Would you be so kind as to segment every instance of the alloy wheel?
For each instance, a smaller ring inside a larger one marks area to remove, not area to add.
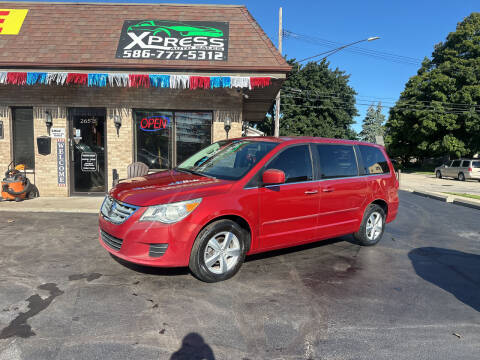
[[[236,235],[229,231],[225,231],[216,234],[211,238],[209,240],[205,248],[204,257],[204,262],[209,271],[215,274],[224,274],[236,266],[238,262],[241,252],[240,243]]]
[[[377,239],[380,235],[382,233],[383,225],[383,219],[382,215],[378,212],[374,211],[376,212],[372,212],[367,221],[366,228],[366,235],[369,240],[373,241]]]

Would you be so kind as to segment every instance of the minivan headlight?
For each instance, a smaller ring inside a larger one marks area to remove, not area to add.
[[[200,198],[192,200],[167,204],[152,206],[148,207],[141,217],[139,221],[156,221],[168,224],[174,223],[179,221],[183,219],[196,209],[203,199]]]

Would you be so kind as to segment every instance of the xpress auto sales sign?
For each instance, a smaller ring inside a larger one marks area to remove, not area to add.
[[[124,23],[115,58],[129,59],[187,60],[200,60],[225,61],[228,57],[228,48],[229,26],[227,22],[182,21],[154,20],[128,20]]]

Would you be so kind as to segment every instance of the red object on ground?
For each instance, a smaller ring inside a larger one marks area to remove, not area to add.
[[[236,139],[220,143],[214,151],[201,153],[184,162],[198,171],[173,170],[160,172],[121,182],[111,190],[102,207],[99,219],[99,240],[103,247],[115,256],[137,264],[164,267],[188,266],[191,260],[192,248],[200,232],[209,224],[220,219],[234,219],[249,231],[249,241],[246,247],[247,255],[345,235],[359,231],[364,217],[373,202],[384,210],[386,224],[394,220],[398,210],[398,183],[393,166],[383,147],[357,141],[317,138],[287,138],[260,137]],[[141,218],[146,212],[152,215],[160,205],[199,199],[201,203],[185,208],[190,213],[177,222],[169,223]],[[222,152],[223,147],[227,149],[220,157],[235,154],[235,161],[220,160],[219,171],[230,165],[232,169],[216,174],[202,175],[202,170],[212,169],[210,160]],[[294,153],[299,149],[310,155],[294,158],[282,157],[284,153]],[[155,244],[163,248],[161,256],[157,256],[151,251]],[[122,217],[120,221],[112,221],[115,210]],[[307,175],[302,175],[302,164],[306,162]],[[262,182],[262,178],[277,184],[269,185]],[[268,151],[258,152],[261,147],[268,147]],[[209,158],[205,159],[205,154],[214,154]]]

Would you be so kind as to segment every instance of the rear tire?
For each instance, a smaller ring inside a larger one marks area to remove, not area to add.
[[[360,228],[354,235],[355,239],[363,246],[371,246],[376,244],[379,242],[383,235],[385,227],[385,222],[386,216],[384,210],[378,205],[374,204],[370,204],[366,208]]]
[[[458,174],[458,180],[461,181],[465,181],[465,177],[463,173],[462,172]]]
[[[442,175],[440,171],[438,169],[436,173],[436,178],[441,179],[442,177]]]
[[[233,221],[226,219],[222,219],[214,222],[205,227],[198,235],[192,248],[189,263],[189,267],[194,276],[203,281],[211,283],[225,280],[230,278],[237,273],[244,262],[248,237],[248,232]]]

